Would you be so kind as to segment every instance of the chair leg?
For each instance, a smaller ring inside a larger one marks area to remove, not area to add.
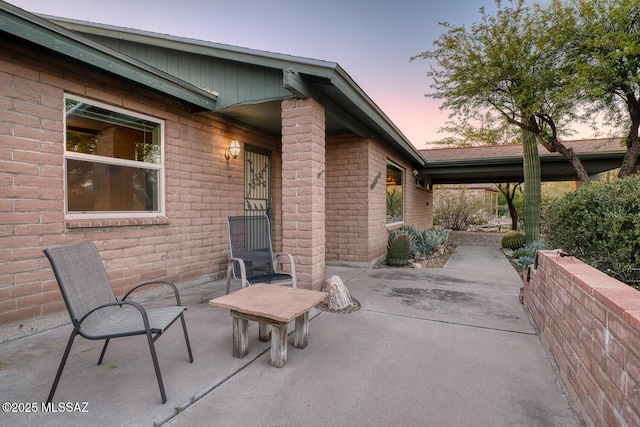
[[[151,355],[157,380],[160,390],[163,405],[167,400],[167,399],[162,379],[158,361],[153,338],[150,331],[147,329],[147,337]]]
[[[231,261],[229,261],[228,265],[226,283],[226,294],[229,294],[230,290],[230,286],[232,274],[233,274],[232,270],[233,266],[233,262]]]
[[[110,340],[111,339],[106,339],[98,362],[98,363],[96,364],[101,365],[104,356],[108,345]]]
[[[189,339],[187,331],[186,324],[183,314],[181,312],[180,316],[184,334],[186,344],[189,356],[190,363],[193,363],[194,359],[193,357]]]
[[[77,335],[77,328],[74,328],[68,342],[66,347],[61,361],[55,378],[50,391],[49,395],[47,399],[47,403],[51,403],[56,390],[64,368],[73,343],[76,335]]]

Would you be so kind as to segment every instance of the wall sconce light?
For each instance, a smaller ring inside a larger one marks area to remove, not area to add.
[[[238,157],[241,149],[240,144],[237,140],[233,139],[230,143],[229,148],[225,150],[225,157],[228,161],[230,158],[237,159]]]

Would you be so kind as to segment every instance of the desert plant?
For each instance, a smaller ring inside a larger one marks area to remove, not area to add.
[[[545,213],[544,230],[548,247],[561,249],[566,252],[571,253],[592,266],[630,285],[637,287],[640,282],[640,211],[640,174],[606,183],[595,183],[568,194],[554,203]]]
[[[419,233],[416,239],[416,244],[418,252],[426,256],[431,254],[447,243],[449,235],[449,230],[433,229],[427,229],[420,232]]]
[[[539,240],[534,242],[528,243],[522,247],[514,250],[512,257],[517,259],[518,258],[525,257],[527,256],[532,258],[535,257],[535,253],[539,250],[545,249],[545,244]]]
[[[519,270],[524,270],[530,265],[534,264],[534,257],[530,256],[527,256],[529,255],[518,258],[516,262],[516,265]]]
[[[483,200],[479,197],[472,194],[468,189],[463,187],[459,189],[454,189],[438,188],[434,193],[434,223],[438,224],[447,229],[456,230],[463,230],[478,220],[482,216]]]
[[[387,264],[391,266],[404,266],[408,264],[411,253],[411,241],[410,237],[406,234],[398,234],[391,242],[388,249],[387,260]]]
[[[415,226],[405,225],[400,228],[400,229],[392,231],[390,235],[389,245],[393,238],[400,234],[407,234],[411,240],[412,246],[411,255],[417,257],[422,255],[427,256],[434,252],[448,241],[449,234],[449,230],[433,229],[418,230]]]
[[[524,247],[523,247],[516,249],[513,251],[512,258],[516,259],[516,260],[523,257],[527,257],[527,256],[531,257],[532,255],[530,251]]]
[[[504,248],[517,250],[525,245],[525,236],[523,232],[517,231],[512,230],[505,233],[501,240],[501,246]]]

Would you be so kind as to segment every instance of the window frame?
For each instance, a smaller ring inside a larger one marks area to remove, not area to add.
[[[401,217],[399,221],[394,221],[388,222],[389,220],[387,218],[388,213],[389,212],[385,211],[385,216],[386,226],[393,226],[405,223],[404,222],[405,194],[404,188],[405,184],[406,169],[402,167],[390,160],[387,160],[386,164],[387,174],[387,181],[390,176],[388,170],[391,168],[398,170],[402,181],[400,184],[401,190],[401,203],[402,201],[401,210]],[[387,201],[388,194],[387,189],[388,183],[385,187],[385,210],[388,208]]]
[[[160,119],[92,99],[65,93],[63,103],[63,172],[64,200],[64,213],[65,219],[121,218],[149,218],[164,217],[166,196],[165,189],[165,121]],[[67,150],[67,100],[89,104],[93,106],[157,124],[159,128],[158,134],[160,149],[160,163],[154,163],[110,157],[93,154],[80,153]],[[158,197],[158,209],[153,211],[89,211],[85,212],[69,211],[69,203],[67,175],[68,160],[74,160],[92,163],[96,163],[140,169],[151,169],[157,171],[158,181],[157,187]]]

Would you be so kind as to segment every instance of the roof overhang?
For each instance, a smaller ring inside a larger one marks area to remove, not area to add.
[[[418,167],[425,165],[425,159],[383,112],[337,63],[210,42],[128,28],[79,21],[63,18],[44,16],[72,31],[114,38],[233,61],[280,70],[283,76],[282,85],[290,93],[290,97],[312,98],[324,105],[326,114],[326,130],[328,134],[350,131],[364,137],[376,136],[409,158]],[[234,119],[276,135],[281,132],[280,115],[280,99],[255,99],[231,106],[218,105],[217,111]]]
[[[0,31],[7,34],[65,57],[127,80],[136,84],[144,86],[178,99],[190,105],[193,109],[202,111],[215,109],[217,96],[150,66],[83,37],[51,22],[6,3],[0,1]]]
[[[428,161],[426,166],[420,171],[420,175],[428,175],[434,184],[485,183],[524,182],[523,161],[521,157],[504,157],[473,159]],[[540,154],[541,181],[574,181],[578,179],[575,169],[567,159],[559,155],[544,155]],[[578,154],[587,172],[591,176],[620,167],[625,154],[624,149],[620,151]]]

